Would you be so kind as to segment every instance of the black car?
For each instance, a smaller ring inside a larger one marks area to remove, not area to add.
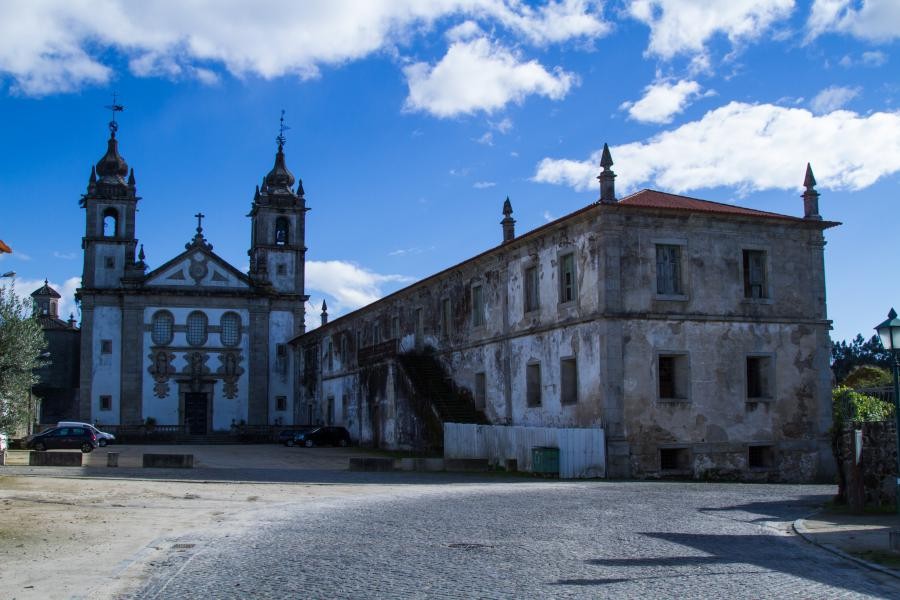
[[[40,451],[52,449],[79,449],[84,453],[88,453],[98,446],[97,436],[90,429],[83,427],[55,427],[28,438],[25,448]]]
[[[350,435],[346,428],[342,427],[336,427],[325,426],[314,428],[304,432],[297,433],[294,438],[293,443],[288,445],[301,445],[307,447],[312,447],[322,445],[329,445],[345,447],[350,445],[351,441]]]
[[[309,427],[296,427],[280,431],[277,437],[277,443],[281,443],[287,446],[293,446],[296,435],[300,433],[307,433],[316,428],[311,426]]]

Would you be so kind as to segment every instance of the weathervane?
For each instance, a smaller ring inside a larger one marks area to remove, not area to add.
[[[118,127],[116,120],[116,112],[120,112],[124,111],[125,107],[117,102],[117,92],[113,92],[113,100],[111,105],[107,105],[103,108],[109,109],[111,112],[111,120],[109,123],[109,128],[112,135],[114,136],[117,131]]]
[[[279,132],[279,136],[276,137],[276,140],[279,144],[279,146],[283,146],[286,142],[286,139],[284,135],[284,132],[291,128],[284,124],[284,119],[285,111],[283,108],[281,111]]]

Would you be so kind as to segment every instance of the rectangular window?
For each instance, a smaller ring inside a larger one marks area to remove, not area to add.
[[[372,338],[373,344],[378,344],[381,340],[381,332],[380,325],[378,322],[374,322],[372,328]]]
[[[342,332],[340,339],[340,356],[342,364],[346,365],[348,357],[348,351],[347,334]]]
[[[359,330],[356,333],[356,348],[358,352],[362,347],[362,342],[363,344],[362,336],[362,332],[363,331]]]
[[[475,373],[475,394],[474,392],[475,400],[475,406],[479,409],[484,409],[486,405],[486,377],[485,373]]]
[[[689,396],[689,363],[687,354],[661,354],[658,358],[658,374],[659,398],[663,400],[687,400]]]
[[[422,307],[415,310],[415,336],[417,341],[421,341],[424,333],[424,316]]]
[[[539,308],[539,286],[538,275],[536,266],[526,267],[524,274],[524,309],[526,313],[534,311]]]
[[[473,327],[483,326],[485,322],[483,294],[483,288],[481,285],[472,286],[472,323]]]
[[[539,363],[526,364],[526,401],[528,407],[536,407],[541,406],[542,401],[541,394],[542,387],[541,382],[541,371]]]
[[[759,250],[743,250],[743,266],[744,292],[745,298],[762,299],[769,297],[767,282],[767,252]]]
[[[682,249],[680,245],[656,244],[656,253],[657,295],[683,295],[681,259]]]
[[[772,361],[771,357],[765,356],[750,356],[746,360],[747,399],[770,399],[773,397],[772,380]]]
[[[772,446],[764,445],[762,446],[750,446],[748,449],[748,466],[752,469],[769,469],[774,467],[774,450]]]
[[[112,340],[101,340],[100,349],[101,354],[112,354]]]
[[[444,336],[449,336],[451,332],[451,320],[452,316],[451,309],[451,302],[449,298],[443,298],[441,304],[441,320],[442,332]]]
[[[110,256],[106,256],[104,262],[106,270],[107,269],[114,269],[115,267],[115,258]]]
[[[108,395],[101,395],[99,398],[99,409],[102,411],[112,411],[112,396]]]
[[[276,272],[278,276],[282,276],[286,275],[287,269],[285,264],[281,263],[279,263],[276,267]]]
[[[576,296],[576,278],[574,253],[569,253],[560,258],[559,274],[560,276],[560,290],[559,303],[565,303],[574,301]]]
[[[400,335],[400,318],[396,316],[392,318],[392,339],[399,339]]]
[[[284,344],[276,344],[276,356],[281,359],[282,358],[286,357],[287,352],[286,345]]]
[[[330,426],[334,424],[335,414],[334,416],[335,401],[334,397],[328,397],[327,401],[326,424]]]
[[[276,411],[282,411],[282,412],[287,410],[287,400],[286,396],[276,396]]]
[[[561,359],[560,368],[561,392],[561,404],[566,405],[577,403],[578,398],[577,389],[577,367],[576,360],[574,357]]]
[[[660,448],[659,453],[660,471],[684,471],[690,469],[690,451],[686,448]]]

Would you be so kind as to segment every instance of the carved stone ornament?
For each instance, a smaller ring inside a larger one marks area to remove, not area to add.
[[[225,397],[229,399],[234,399],[237,395],[238,390],[237,381],[244,372],[244,370],[240,365],[242,358],[239,351],[222,352],[218,355],[220,363],[217,373],[223,380],[223,392]]]
[[[189,275],[195,280],[195,284],[199,285],[201,281],[208,273],[208,266],[205,260],[194,260],[192,257],[188,271]]]
[[[149,356],[150,360],[150,365],[148,371],[154,379],[155,383],[154,388],[154,395],[160,398],[168,397],[169,391],[168,379],[177,372],[172,364],[175,355],[166,350],[157,350],[151,352]]]
[[[189,376],[190,380],[191,391],[195,392],[200,390],[203,377],[210,373],[210,369],[205,364],[209,358],[208,354],[196,351],[185,354],[186,364],[183,373]]]

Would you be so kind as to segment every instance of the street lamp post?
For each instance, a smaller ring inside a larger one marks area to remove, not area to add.
[[[888,314],[888,319],[875,327],[884,348],[891,354],[892,362],[893,386],[893,394],[895,414],[896,429],[897,471],[895,481],[895,490],[896,496],[895,500],[897,513],[900,513],[900,359],[898,359],[898,351],[900,351],[900,319],[893,307]]]

